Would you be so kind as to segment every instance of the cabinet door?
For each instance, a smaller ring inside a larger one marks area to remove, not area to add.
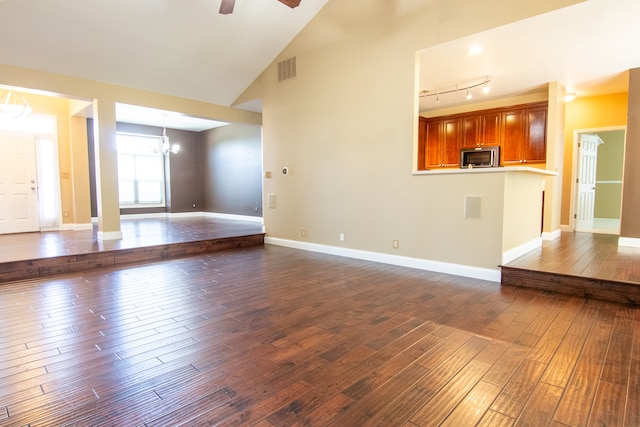
[[[454,167],[459,165],[461,132],[461,126],[462,120],[458,118],[454,119],[448,119],[443,121],[443,127],[444,133],[443,138],[441,163],[443,167]]]
[[[474,147],[482,144],[482,141],[480,137],[481,125],[481,116],[477,115],[472,116],[462,117],[462,140],[461,145],[464,147]]]
[[[500,134],[501,112],[494,112],[481,115],[481,130],[480,141],[481,145],[500,145]]]
[[[521,155],[520,150],[524,143],[525,131],[525,113],[524,109],[519,109],[515,110],[502,112],[501,152],[502,164],[505,165],[517,163],[521,164]]]
[[[441,162],[441,145],[443,121],[441,120],[427,120],[425,124],[425,130],[424,128],[425,138],[424,165],[424,169],[440,167]]]
[[[522,150],[522,158],[525,163],[538,163],[546,161],[546,108],[534,108],[527,110],[527,116],[525,140]]]
[[[417,168],[418,170],[425,169],[425,152],[427,119],[423,117],[419,117],[418,140],[418,151]]]

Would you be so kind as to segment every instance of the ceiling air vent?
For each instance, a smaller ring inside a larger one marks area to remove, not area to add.
[[[296,57],[293,57],[282,61],[278,63],[278,82],[281,82],[295,78],[297,75],[297,70]]]

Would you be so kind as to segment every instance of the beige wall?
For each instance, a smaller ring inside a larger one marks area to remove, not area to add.
[[[89,182],[90,183],[88,157],[87,130],[87,123],[85,117],[70,117],[70,155],[71,185],[72,209],[66,222],[71,222],[78,225],[86,225],[91,224],[91,208]]]
[[[505,179],[504,198],[505,202],[504,213],[504,221],[502,227],[502,249],[503,253],[523,245],[540,236],[542,212],[542,192],[545,186],[545,180],[544,176],[522,173],[507,173]]]
[[[541,1],[534,2],[501,0],[488,2],[458,1],[413,2],[414,7],[399,11],[398,3],[385,0],[355,0],[349,2],[331,1],[275,61],[297,56],[298,75],[295,80],[277,84],[276,63],[270,65],[239,102],[259,97],[263,99],[264,147],[264,168],[274,173],[272,179],[265,179],[264,192],[277,195],[276,209],[265,208],[264,217],[267,234],[274,237],[328,245],[495,268],[496,260],[486,258],[481,250],[471,250],[447,243],[465,238],[471,242],[481,242],[479,227],[464,229],[459,228],[460,208],[447,215],[441,213],[442,204],[449,203],[447,187],[455,184],[451,177],[412,176],[417,130],[417,94],[415,52],[421,49],[575,2]],[[501,234],[500,225],[482,232]],[[400,249],[392,250],[392,239],[400,239]],[[285,177],[279,172],[286,165],[292,172]],[[345,242],[339,240],[340,232],[345,234]],[[301,236],[301,229],[307,230],[306,238]]]

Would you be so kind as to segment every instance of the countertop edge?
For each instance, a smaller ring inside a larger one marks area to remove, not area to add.
[[[478,168],[467,169],[459,168],[436,169],[428,170],[413,171],[411,175],[418,176],[459,174],[508,173],[523,173],[547,176],[559,176],[558,172],[549,170],[531,167],[507,166],[509,167]]]

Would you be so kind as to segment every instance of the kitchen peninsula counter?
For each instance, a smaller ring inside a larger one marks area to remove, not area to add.
[[[424,194],[429,199],[416,202],[420,205],[425,202],[425,220],[440,226],[431,233],[438,238],[427,243],[437,245],[440,249],[438,261],[452,263],[464,268],[484,268],[487,274],[474,276],[500,281],[500,266],[542,245],[542,228],[544,189],[550,179],[555,179],[557,172],[526,166],[509,167],[479,168],[465,169],[445,168],[413,172],[413,178],[430,189]]]

